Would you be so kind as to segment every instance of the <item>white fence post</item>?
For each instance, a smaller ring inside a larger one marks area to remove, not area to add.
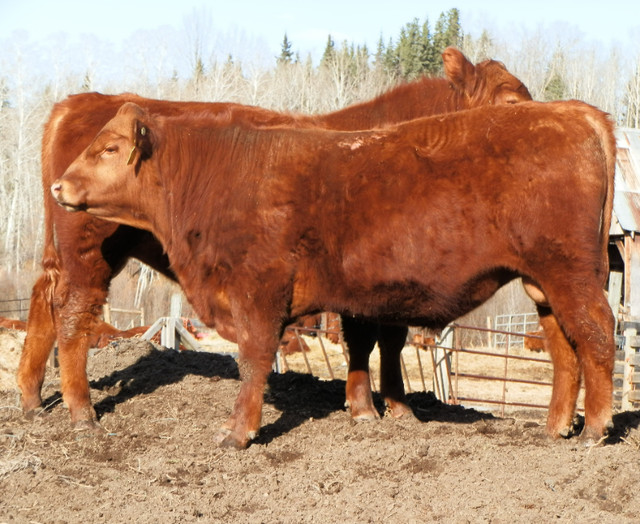
[[[640,401],[640,397],[637,396],[637,392],[634,389],[634,385],[637,384],[640,378],[636,372],[636,367],[640,364],[638,357],[637,349],[640,345],[640,341],[638,335],[637,337],[639,324],[638,322],[627,322],[624,327],[624,375],[622,387],[621,410],[630,410],[634,408],[634,402]]]
[[[433,350],[434,362],[433,390],[436,396],[441,402],[448,403],[450,396],[450,381],[451,359],[451,352],[445,348],[452,348],[454,341],[454,326],[447,326],[443,331],[436,341],[436,344]]]

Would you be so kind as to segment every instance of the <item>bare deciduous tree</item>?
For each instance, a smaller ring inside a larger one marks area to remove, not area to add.
[[[624,125],[628,127],[640,128],[640,55],[638,55],[634,69],[634,74],[627,84],[625,96],[625,112]]]

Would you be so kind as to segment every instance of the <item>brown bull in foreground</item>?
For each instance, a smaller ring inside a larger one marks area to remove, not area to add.
[[[130,257],[135,257],[171,278],[176,279],[159,242],[148,232],[99,220],[83,213],[69,214],[54,205],[49,190],[51,183],[59,177],[124,103],[133,101],[153,114],[173,116],[188,112],[216,115],[230,108],[241,112],[256,125],[285,124],[340,129],[367,129],[426,115],[449,112],[482,105],[515,103],[531,99],[526,87],[499,62],[488,60],[474,66],[457,49],[449,48],[442,55],[447,78],[426,78],[399,86],[373,100],[326,115],[307,116],[283,114],[252,107],[221,103],[199,103],[152,100],[130,95],[107,96],[94,93],[71,96],[54,107],[43,134],[42,162],[45,209],[45,244],[43,260],[44,272],[33,287],[27,334],[18,373],[24,412],[31,415],[42,405],[41,390],[48,355],[56,338],[58,342],[62,392],[75,427],[93,427],[95,416],[90,400],[88,382],[85,369],[89,342],[94,335],[102,330],[100,318],[111,280],[122,268]],[[355,419],[370,419],[378,416],[372,400],[368,370],[369,354],[378,340],[384,365],[380,390],[395,417],[407,412],[398,357],[406,339],[407,327],[366,324],[347,317],[344,322],[344,338],[351,353],[345,398]]]
[[[569,434],[582,372],[585,380],[585,438],[599,439],[611,424],[612,371],[614,354],[613,317],[602,288],[608,272],[607,246],[613,195],[615,140],[608,115],[581,102],[533,103],[488,107],[413,121],[383,130],[347,132],[285,127],[259,128],[231,109],[221,116],[154,117],[135,104],[126,104],[51,188],[54,198],[68,210],[81,210],[111,221],[150,231],[164,246],[176,276],[199,317],[225,337],[238,342],[242,385],[231,415],[220,432],[220,443],[243,448],[259,431],[264,388],[284,326],[301,315],[326,310],[383,324],[420,325],[438,329],[484,302],[503,284],[522,275],[537,303],[554,364],[554,389],[546,428],[552,436]]]

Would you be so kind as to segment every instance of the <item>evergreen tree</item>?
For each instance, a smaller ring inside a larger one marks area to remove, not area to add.
[[[365,43],[363,46],[357,46],[356,51],[356,57],[359,62],[368,64],[370,56],[370,53]]]
[[[361,46],[356,46],[355,50],[353,50],[353,45],[351,50],[352,56],[352,68],[353,74],[355,79],[360,79],[368,72],[369,68],[369,61],[370,57],[368,49],[366,45]]]
[[[93,90],[92,85],[93,84],[92,77],[89,71],[87,71],[84,76],[83,83],[81,89],[84,92],[88,92]]]
[[[281,45],[281,52],[277,59],[277,64],[287,64],[291,63],[294,56],[294,54],[291,48],[291,43],[288,39],[287,35],[285,32],[283,41]]]
[[[481,34],[477,43],[477,47],[479,51],[478,60],[479,61],[490,59],[492,55],[493,41],[490,36],[486,29],[484,29]]]
[[[565,59],[563,53],[558,49],[554,54],[547,69],[547,76],[548,80],[544,89],[543,97],[545,101],[561,100],[567,98],[567,89],[562,74],[564,67]]]
[[[335,55],[336,51],[335,48],[335,44],[331,36],[332,35],[328,35],[328,39],[321,59],[320,66],[329,66],[335,59]]]
[[[463,40],[463,34],[460,22],[460,13],[458,9],[452,8],[447,13],[447,25],[445,33],[445,47],[450,46],[460,47]]]
[[[434,34],[431,33],[428,18],[421,26],[417,18],[404,26],[401,30],[398,42],[394,49],[393,59],[396,75],[408,80],[412,80],[424,74],[440,74],[442,70],[442,63],[441,52],[450,45],[460,46],[462,39],[462,34],[459,22],[459,13],[457,9],[453,9],[440,15]],[[388,67],[389,72],[394,68]],[[389,56],[386,61],[391,62]]]
[[[436,58],[436,65],[432,71],[434,73],[440,73],[443,66],[441,55],[446,47],[451,46],[460,47],[463,39],[463,36],[459,20],[459,12],[457,8],[452,8],[446,13],[441,13],[435,27],[433,41],[434,54]]]
[[[395,54],[397,62],[398,75],[404,78],[406,74],[411,68],[411,51],[409,39],[407,32],[406,26],[401,28],[399,38],[395,50]]]
[[[434,42],[434,46],[438,54],[442,52],[446,47],[451,46],[459,47],[462,41],[462,33],[459,18],[459,11],[455,7],[445,13],[441,13],[435,27]]]
[[[206,72],[204,62],[200,53],[196,51],[194,54],[193,68],[192,75],[192,79],[196,85],[203,81],[206,75]]]
[[[394,47],[392,39],[390,38],[383,57],[383,66],[386,73],[393,78],[399,77],[399,63],[395,47]]]
[[[428,32],[427,33],[427,39],[424,38],[424,31],[420,25],[417,17],[413,21],[407,24],[401,29],[400,36],[396,49],[399,71],[399,75],[403,78],[409,80],[413,80],[425,72],[426,68],[424,61],[428,56],[429,51]]]
[[[384,70],[385,52],[385,47],[383,39],[382,34],[381,34],[376,47],[376,52],[374,56],[373,65],[376,70]]]
[[[547,101],[561,100],[566,98],[566,85],[561,75],[557,72],[553,72],[549,81],[546,86],[544,90],[544,100]]]
[[[10,94],[10,90],[7,82],[4,77],[0,79],[0,110],[8,108],[12,106],[9,100]]]
[[[421,55],[422,71],[423,74],[431,74],[436,71],[439,57],[435,51],[433,40],[429,26],[429,22],[427,18],[422,27],[421,39],[422,45],[422,57]]]

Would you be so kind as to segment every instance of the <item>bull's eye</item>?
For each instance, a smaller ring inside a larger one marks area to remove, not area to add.
[[[114,154],[118,152],[118,147],[115,145],[108,145],[110,146],[106,146],[103,151],[104,154],[110,154],[108,155]]]
[[[501,104],[516,104],[522,100],[517,93],[509,92],[503,92],[496,97],[495,102]]]

